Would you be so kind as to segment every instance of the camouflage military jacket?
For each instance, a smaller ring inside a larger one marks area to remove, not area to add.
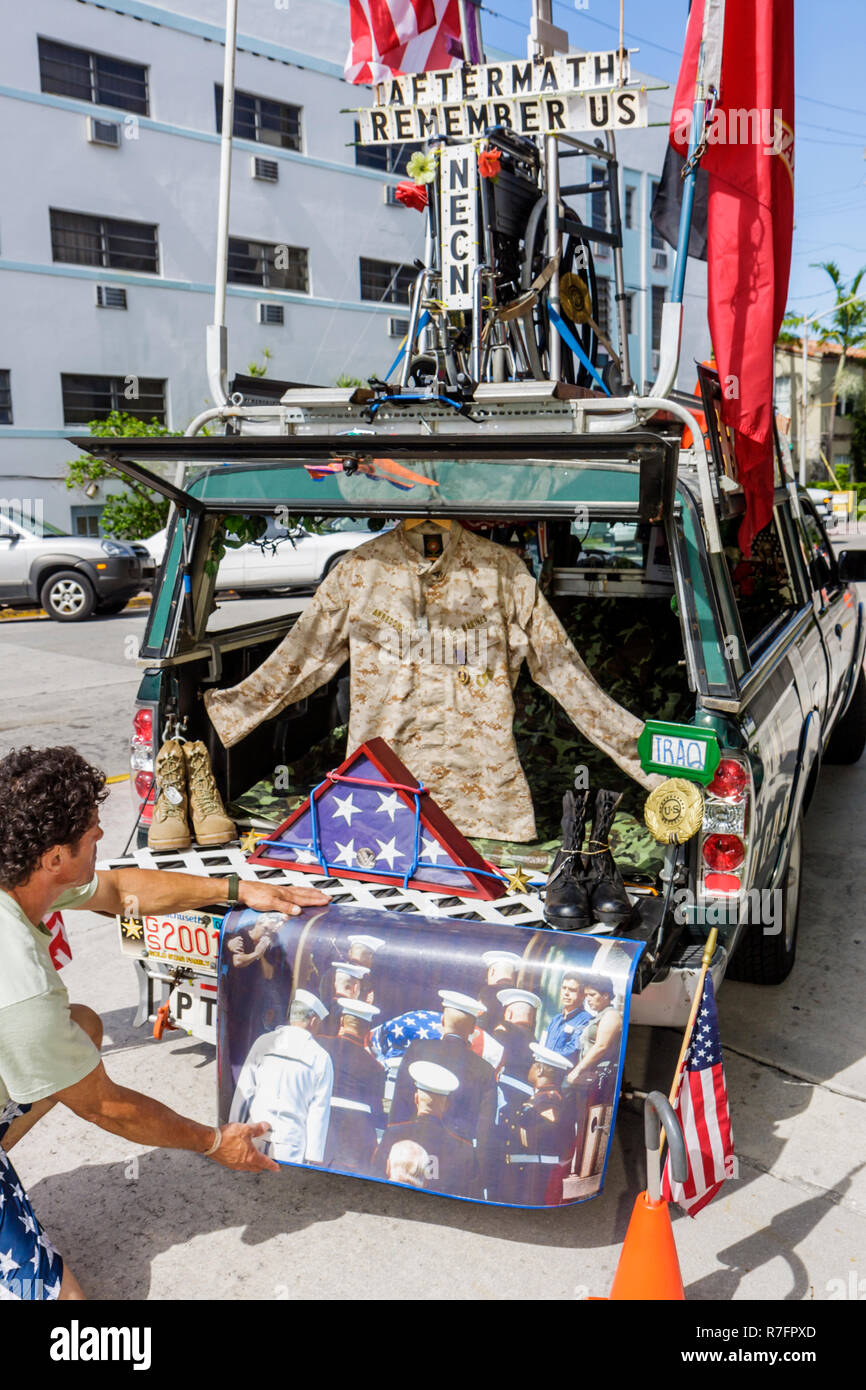
[[[643,723],[606,695],[591,676],[523,561],[509,550],[453,523],[450,532],[432,537],[432,547],[444,542],[440,556],[424,558],[425,536],[402,525],[352,550],[323,580],[310,604],[281,644],[259,668],[234,688],[207,693],[205,707],[225,747],[232,747],[258,725],[327,682],[351,658],[349,751],[375,735],[384,739],[465,834],[525,842],[536,838],[532,801],[513,738],[513,689],[524,659],[534,680],[557,700],[580,730],[644,787],[657,782],[641,772],[635,744]]]

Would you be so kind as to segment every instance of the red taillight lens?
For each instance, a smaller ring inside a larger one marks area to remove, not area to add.
[[[704,884],[706,892],[720,894],[735,894],[739,892],[741,887],[741,880],[736,874],[716,873],[708,872],[705,877]]]
[[[134,780],[134,786],[136,795],[143,801],[150,796],[154,782],[154,774],[151,772],[143,771],[136,774]]]
[[[748,774],[746,768],[733,759],[723,759],[720,763],[715,775],[707,789],[709,794],[722,798],[740,800],[746,792],[748,785]]]
[[[739,836],[722,834],[711,834],[704,842],[702,852],[705,863],[711,870],[728,871],[738,868],[745,860],[745,847]]]
[[[136,740],[142,742],[153,743],[153,711],[149,708],[141,708],[135,714],[133,720],[133,735]]]

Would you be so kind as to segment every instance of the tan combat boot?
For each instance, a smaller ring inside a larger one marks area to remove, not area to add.
[[[217,788],[206,747],[201,741],[183,744],[183,753],[186,763],[191,816],[195,839],[199,845],[221,845],[236,838],[236,826],[227,814]]]
[[[155,780],[157,788],[157,798],[154,806],[152,823],[148,831],[148,847],[153,850],[178,850],[187,849],[192,845],[188,819],[187,770],[181,744],[175,740],[169,740],[161,746],[155,762]]]

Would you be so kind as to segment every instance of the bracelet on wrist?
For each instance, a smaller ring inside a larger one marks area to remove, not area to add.
[[[214,1155],[219,1149],[221,1145],[223,1136],[223,1130],[218,1125],[215,1129],[215,1136],[214,1140],[209,1148],[205,1150],[203,1156],[210,1157]]]

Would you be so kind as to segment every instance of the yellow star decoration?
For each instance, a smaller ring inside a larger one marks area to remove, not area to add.
[[[143,934],[143,922],[135,918],[121,918],[121,931],[123,936],[127,939],[135,940],[141,938]]]
[[[267,838],[266,833],[260,832],[250,828],[240,841],[240,847],[242,851],[247,854],[253,853],[256,849],[259,842]]]
[[[529,888],[529,881],[526,875],[522,869],[518,867],[517,869],[506,871],[508,873],[507,888],[508,892],[514,894],[523,894],[527,892]]]

